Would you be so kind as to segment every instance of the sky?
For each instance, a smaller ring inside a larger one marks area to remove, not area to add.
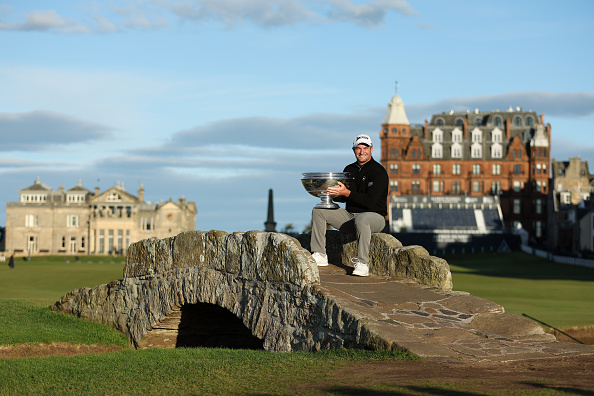
[[[594,54],[592,50],[594,1],[500,0],[151,0],[71,1],[0,0],[0,227],[6,224],[6,203],[19,201],[18,191],[33,184],[37,178],[53,189],[75,187],[81,179],[83,187],[104,191],[120,183],[134,196],[142,183],[147,201],[156,202],[183,197],[197,204],[196,229],[232,231],[264,230],[270,188],[274,196],[274,216],[279,232],[291,224],[298,233],[310,223],[312,207],[320,200],[306,193],[301,184],[301,172],[339,172],[354,159],[351,148],[354,135],[367,132],[375,142],[375,158],[380,161],[380,131],[389,101],[396,92],[403,99],[410,124],[421,124],[433,114],[450,111],[489,111],[520,107],[543,115],[552,128],[552,155],[557,161],[579,156],[594,164]]]

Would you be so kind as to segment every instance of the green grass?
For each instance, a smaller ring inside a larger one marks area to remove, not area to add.
[[[38,307],[27,301],[10,299],[0,299],[0,345],[31,344],[62,342],[90,345],[95,344],[118,345],[124,347],[128,346],[128,339],[124,334],[107,326],[94,322],[84,321],[69,315],[54,313],[47,307]]]
[[[56,301],[62,296],[70,291],[83,286],[91,287],[122,278],[125,258],[121,257],[97,257],[81,256],[77,262],[74,257],[32,257],[30,262],[16,257],[14,269],[10,269],[6,262],[0,264],[0,299],[15,299],[36,301],[40,305],[48,305]]]
[[[550,325],[561,329],[576,326],[594,325],[594,269],[554,263],[522,252],[497,255],[493,254],[447,257],[451,270],[455,290],[466,291],[472,294],[492,301],[504,306],[507,313],[526,314]]]
[[[0,395],[16,394],[86,394],[91,395],[102,394],[119,395],[142,394],[151,395],[162,394],[288,394],[287,389],[300,383],[309,383],[323,381],[331,370],[347,363],[375,360],[410,359],[415,356],[396,352],[342,351],[315,353],[298,352],[287,354],[251,350],[199,349],[155,349],[144,350],[127,350],[105,354],[95,354],[71,357],[57,357],[0,360],[0,372],[10,375],[0,375]]]
[[[342,385],[347,379],[335,378],[332,373],[334,369],[371,360],[416,359],[414,355],[389,351],[365,351],[355,350],[309,353],[301,352],[286,354],[262,351],[197,348],[193,349],[174,349],[124,350],[112,353],[36,358],[0,359],[0,395],[37,394],[148,394],[290,394],[293,387],[303,383],[325,383],[324,388],[335,394],[344,394],[356,392],[394,393],[425,392],[466,392],[468,384],[438,384],[401,387],[392,383],[369,384],[362,388]],[[126,337],[107,326],[52,312],[47,307],[70,290],[83,286],[93,286],[121,278],[123,266],[121,257],[115,264],[112,258],[93,259],[94,263],[58,257],[47,258],[33,258],[31,262],[17,260],[16,269],[0,268],[0,345],[64,342],[79,344],[104,344],[127,345]],[[504,305],[508,312],[525,313],[556,326],[594,325],[594,270],[555,264],[521,253],[503,255],[479,255],[446,258],[451,265],[455,290],[463,290]]]

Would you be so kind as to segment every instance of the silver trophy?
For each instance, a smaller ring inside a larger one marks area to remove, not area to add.
[[[353,176],[349,173],[323,172],[319,172],[315,173],[302,173],[301,181],[306,191],[310,194],[321,199],[321,202],[316,205],[315,208],[332,209],[340,208],[336,203],[332,202],[332,198],[337,197],[334,195],[330,195],[325,191],[330,187],[337,186],[339,181],[345,185],[346,187],[350,189],[353,180]]]

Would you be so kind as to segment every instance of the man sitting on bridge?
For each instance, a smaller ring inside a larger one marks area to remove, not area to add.
[[[387,213],[388,175],[384,167],[372,158],[373,146],[371,139],[368,135],[360,134],[354,140],[352,148],[357,161],[344,167],[344,172],[349,172],[355,177],[350,191],[343,183],[339,182],[337,186],[328,188],[327,193],[336,197],[332,200],[339,202],[346,202],[346,209],[325,209],[313,208],[312,215],[311,248],[313,257],[319,266],[328,266],[326,251],[326,234],[327,224],[343,232],[356,234],[358,242],[357,257],[352,259],[355,268],[352,274],[359,276],[369,276],[369,256],[371,233],[380,232],[385,228],[385,217]]]

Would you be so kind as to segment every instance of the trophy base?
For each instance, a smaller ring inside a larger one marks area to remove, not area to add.
[[[332,202],[328,203],[325,202],[321,202],[317,204],[314,208],[323,209],[338,209],[339,207],[339,205],[335,203]]]
[[[321,198],[321,202],[316,205],[315,208],[322,209],[335,209],[339,208],[339,205],[333,202],[331,196],[330,196],[326,193],[322,193],[318,196]]]

